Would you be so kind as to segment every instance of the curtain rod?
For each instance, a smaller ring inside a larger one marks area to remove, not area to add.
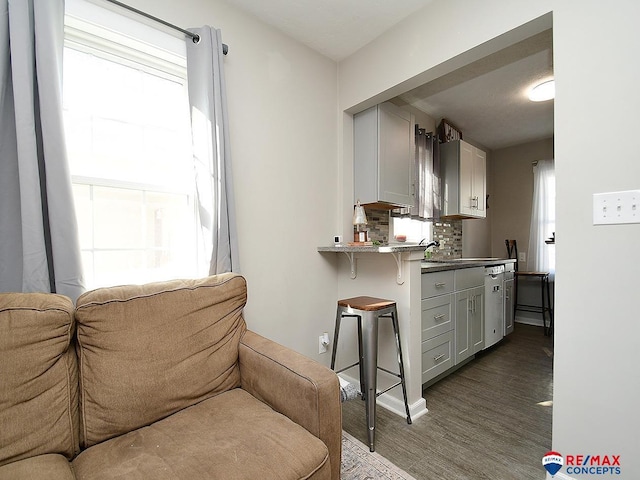
[[[199,35],[189,31],[181,28],[175,25],[142,11],[123,3],[117,0],[105,0],[108,2],[114,4],[159,23],[178,31],[192,38],[194,43],[197,43],[201,40]],[[222,43],[223,54],[227,56],[228,50],[228,45]]]

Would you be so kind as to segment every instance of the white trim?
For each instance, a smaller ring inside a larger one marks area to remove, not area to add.
[[[516,316],[514,320],[517,323],[535,326],[543,327],[543,324],[542,319],[538,318],[533,318],[518,316]]]
[[[69,22],[72,18],[80,20],[85,24],[89,24],[99,29],[105,29],[121,38],[126,38],[133,42],[140,48],[144,49],[146,44],[155,49],[161,49],[169,55],[176,55],[186,57],[185,35],[155,23],[143,23],[141,16],[132,17],[132,13],[108,3],[94,0],[65,0],[65,23]]]
[[[186,57],[173,54],[147,44],[139,42],[106,29],[101,28],[73,17],[66,17],[65,22],[65,46],[77,50],[138,68],[142,65],[152,69],[150,73],[169,78],[175,78],[184,83],[186,76]]]
[[[399,416],[406,418],[405,406],[403,401],[392,396],[388,393],[384,393],[377,398],[376,404]],[[429,412],[426,406],[426,401],[422,396],[419,400],[409,405],[409,409],[412,422]],[[352,383],[358,385],[358,389],[360,384],[359,380],[341,372],[339,376],[349,383]],[[398,386],[397,388],[402,388]]]

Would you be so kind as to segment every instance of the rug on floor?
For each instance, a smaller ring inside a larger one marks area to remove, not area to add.
[[[370,452],[368,446],[356,439],[347,432],[343,431],[342,436],[341,480],[368,480],[372,479],[377,480],[415,480],[415,478],[396,466],[388,460],[375,452]]]

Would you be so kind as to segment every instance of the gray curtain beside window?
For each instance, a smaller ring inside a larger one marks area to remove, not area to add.
[[[63,131],[62,110],[62,69],[64,0],[0,0],[0,291],[25,292],[53,292],[67,295],[74,300],[84,290],[76,221]]]
[[[200,41],[195,44],[191,38],[187,38],[187,64],[188,86],[191,115],[197,194],[198,213],[202,236],[201,241],[206,257],[210,256],[209,273],[214,274],[232,271],[239,272],[238,248],[231,164],[230,148],[223,61],[221,34],[219,30],[206,26],[189,30],[200,35]]]

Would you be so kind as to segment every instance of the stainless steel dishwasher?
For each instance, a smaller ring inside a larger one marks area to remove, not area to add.
[[[504,330],[504,265],[498,265],[485,267],[485,348],[492,346],[503,338]]]

